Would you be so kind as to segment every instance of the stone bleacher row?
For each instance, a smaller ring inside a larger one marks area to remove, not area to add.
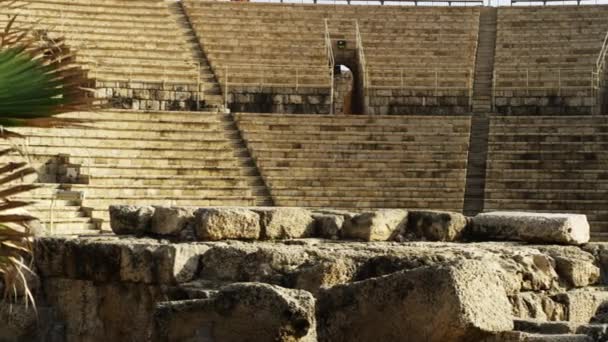
[[[112,204],[203,206],[226,205],[256,205],[255,188],[255,177],[250,176],[250,169],[242,163],[243,150],[234,139],[239,135],[231,129],[231,122],[225,114],[197,112],[169,112],[159,113],[149,112],[105,111],[70,113],[64,116],[90,120],[86,128],[79,127],[50,129],[20,128],[19,132],[27,136],[27,150],[33,164],[43,172],[58,154],[68,154],[70,164],[80,166],[80,170],[87,180],[87,184],[67,184],[47,183],[41,188],[26,196],[38,202],[34,210],[45,223],[49,223],[52,198],[58,189],[81,191],[84,196],[82,203],[72,200],[56,200],[54,222],[55,232],[92,228],[92,222],[87,216],[102,224],[102,228],[107,229],[108,206]],[[42,181],[53,176],[41,175]]]
[[[65,36],[68,45],[78,51],[77,60],[92,70],[90,76],[102,81],[127,81],[131,80],[191,84],[196,83],[198,75],[197,62],[186,43],[186,38],[180,29],[175,18],[171,14],[166,3],[161,0],[102,0],[93,2],[86,0],[37,0],[27,1],[27,5],[19,10],[18,22],[27,23],[37,22],[37,29],[48,30],[50,37]],[[6,22],[7,9],[4,7],[0,9],[0,25]]]
[[[295,84],[293,68],[311,65],[316,68],[301,76],[300,83],[316,85],[329,84],[328,73],[321,68],[327,64],[324,36],[325,28],[323,20],[327,19],[331,39],[345,39],[350,46],[355,46],[355,19],[359,22],[360,30],[372,86],[400,87],[401,72],[389,69],[404,68],[410,89],[414,82],[424,85],[430,90],[435,91],[435,73],[420,71],[451,68],[470,71],[474,68],[479,16],[479,8],[418,8],[367,6],[335,6],[291,4],[236,3],[187,0],[183,4],[201,43],[220,82],[224,82],[227,67],[230,84],[255,83],[257,70],[251,66],[252,75],[230,73],[231,65],[257,63],[283,65],[272,72],[266,72],[266,82],[273,84]],[[450,73],[441,72],[441,81],[444,87],[456,84],[468,84],[470,76],[462,72]]]
[[[237,122],[249,149],[268,187],[276,205],[281,206],[352,208],[431,208],[462,211],[470,124],[469,117],[451,117],[339,116],[238,114]]]
[[[599,116],[577,117],[495,117],[491,120],[485,196],[485,210],[522,210],[548,212],[574,212],[588,215],[594,238],[608,237],[608,118]]]
[[[105,0],[92,2],[85,0],[35,0],[15,2],[19,9],[4,7],[0,8],[0,27],[6,23],[10,15],[18,14],[17,22],[28,26],[35,23],[34,28],[45,39],[65,38],[67,44],[75,54],[75,61],[89,71],[89,77],[96,81],[91,87],[97,89],[95,96],[108,99],[112,107],[153,110],[197,110],[201,107],[216,107],[224,102],[214,76],[205,59],[197,56],[198,44],[191,42],[186,20],[180,12],[178,3],[160,0],[135,0],[129,1]]]
[[[592,108],[596,103],[592,86],[592,72],[596,71],[596,62],[608,29],[608,6],[557,6],[553,7],[502,7],[498,9],[495,63],[496,80],[495,91],[499,112],[512,112],[518,114],[541,114],[550,115],[564,113],[592,113]]]

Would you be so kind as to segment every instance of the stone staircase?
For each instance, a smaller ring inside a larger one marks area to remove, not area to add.
[[[492,7],[486,7],[481,10],[479,24],[479,36],[475,69],[475,75],[473,97],[473,113],[489,113],[492,109],[492,89],[494,60],[496,40],[496,27],[497,9]]]
[[[184,39],[189,46],[195,60],[197,60],[200,66],[200,70],[202,99],[208,107],[220,108],[224,106],[224,100],[222,94],[222,90],[213,71],[201,46],[191,22],[184,9],[181,1],[167,1],[171,13],[175,18],[185,38]]]
[[[114,110],[109,111],[69,113],[62,116],[87,120],[87,127],[54,128],[50,129],[20,128],[19,132],[25,135],[32,164],[39,172],[39,182],[44,182],[44,187],[26,195],[27,199],[37,202],[34,209],[43,222],[50,222],[53,211],[54,233],[71,233],[94,229],[108,230],[108,206],[115,204],[157,205],[168,206],[213,206],[256,205],[265,206],[273,204],[268,192],[231,116],[227,114],[216,112],[151,112]],[[68,176],[57,177],[57,155],[61,155],[62,164],[69,169]]]
[[[481,114],[475,114],[471,120],[471,132],[467,164],[467,169],[465,193],[464,206],[464,215],[472,215],[482,212],[484,208],[485,188],[486,166],[487,159],[489,127],[489,116]]]

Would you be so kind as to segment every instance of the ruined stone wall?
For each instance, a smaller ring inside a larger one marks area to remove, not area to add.
[[[404,114],[423,115],[427,114],[432,115],[457,115],[470,113],[470,97],[466,94],[460,94],[448,93],[444,94],[440,91],[431,95],[424,91],[420,92],[416,90],[400,89],[366,89],[366,104],[367,114],[378,115],[395,115]]]
[[[275,87],[241,86],[239,87],[231,87],[229,91],[228,106],[232,112],[274,113],[299,114],[326,114],[330,113],[331,100],[329,88],[309,88]]]
[[[470,219],[456,213],[426,211],[380,210],[358,213],[330,210],[310,210],[295,208],[174,208],[121,206],[112,209],[112,229],[123,236],[49,237],[36,240],[37,268],[42,281],[36,291],[45,320],[37,321],[20,309],[20,315],[11,315],[0,305],[0,334],[28,340],[36,330],[40,341],[243,341],[245,335],[252,341],[494,341],[556,341],[555,334],[561,334],[560,340],[582,342],[605,341],[607,324],[589,325],[590,321],[602,323],[602,304],[607,301],[608,247],[604,244],[588,244],[588,225],[583,215],[561,215],[506,213],[482,214]],[[488,239],[526,242],[480,242]]]
[[[199,86],[195,84],[173,84],[142,82],[112,82],[96,81],[96,97],[107,100],[110,108],[141,110],[165,110],[170,111],[179,110],[192,111],[207,107],[203,93],[198,91]]]
[[[495,111],[500,114],[509,115],[589,115],[594,114],[597,107],[597,99],[589,94],[585,95],[562,96],[548,95],[514,95],[514,91],[497,91],[495,98]]]

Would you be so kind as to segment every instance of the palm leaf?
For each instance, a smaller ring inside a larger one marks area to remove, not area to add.
[[[5,127],[31,126],[38,127],[49,127],[79,124],[78,120],[54,117],[55,114],[78,110],[84,110],[102,105],[93,97],[91,87],[94,82],[87,77],[87,72],[75,63],[75,52],[70,49],[61,37],[54,37],[46,30],[37,29],[37,23],[32,24],[30,19],[21,21],[17,12],[28,2],[13,0],[0,0],[0,7],[10,15],[4,29],[0,29],[0,138],[20,137],[18,133],[6,130]],[[33,253],[31,241],[31,231],[28,223],[33,219],[29,214],[17,210],[33,203],[28,201],[14,200],[10,198],[39,187],[34,184],[14,184],[37,172],[25,162],[7,162],[0,166],[0,282],[3,288],[0,299],[15,300],[21,296],[27,304],[34,304],[34,298],[28,286],[27,275],[33,274],[32,267]],[[17,147],[0,150],[0,158],[7,159],[20,152]]]

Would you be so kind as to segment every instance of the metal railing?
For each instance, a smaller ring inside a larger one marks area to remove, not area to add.
[[[224,93],[224,104],[228,109],[229,95],[230,90],[235,87],[257,87],[280,88],[280,87],[300,89],[301,88],[330,88],[333,92],[333,66],[327,79],[328,67],[321,65],[307,65],[267,64],[227,64],[222,69],[218,69],[219,73],[219,79],[223,79]]]
[[[599,77],[598,83],[601,81],[606,63],[606,58],[608,51],[608,30],[603,41],[602,47],[598,56],[598,58],[596,62],[596,70],[598,74],[598,79]]]
[[[329,69],[330,77],[330,114],[333,115],[334,113],[334,75],[335,59],[333,51],[333,47],[330,34],[328,20],[326,17],[324,20],[324,28],[325,30],[324,35],[324,39],[328,65]]]
[[[565,68],[524,68],[502,69],[495,69],[493,74],[492,103],[493,109],[495,107],[497,92],[504,91],[511,91],[508,97],[527,96],[534,96],[533,92],[542,93],[537,96],[562,96],[566,92],[572,92],[581,97],[580,92],[587,92],[588,96],[594,97],[597,103],[600,84],[600,80],[598,72],[594,67],[588,68]]]
[[[598,88],[597,77],[597,71],[593,68],[576,68],[527,68],[505,69],[496,69],[494,72],[494,90],[512,90],[525,91],[527,96],[532,91],[536,90],[549,91],[554,91],[555,95],[561,95],[562,91],[567,90],[585,90],[594,91]]]
[[[473,70],[462,68],[400,68],[368,67],[369,81],[368,87],[372,89],[400,89],[429,90],[438,96],[438,92],[446,90],[465,91],[469,97],[472,96],[473,82]]]
[[[359,25],[358,20],[355,21],[356,41],[356,45],[359,62],[361,70],[362,85],[364,89],[368,87],[368,83],[367,64],[365,56],[364,48],[363,46],[361,33]]]

